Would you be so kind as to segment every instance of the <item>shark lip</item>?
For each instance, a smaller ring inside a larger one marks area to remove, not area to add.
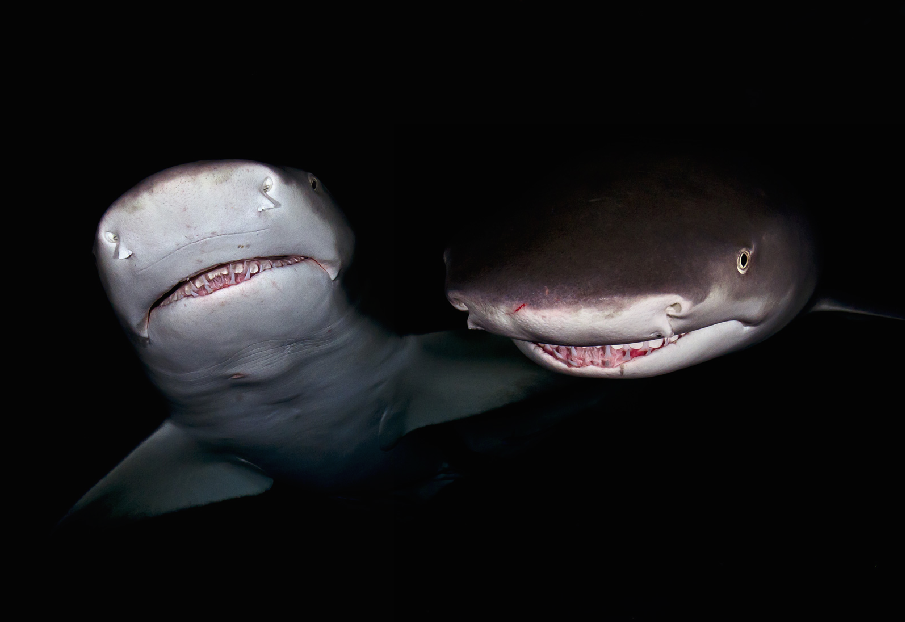
[[[653,353],[673,344],[689,333],[685,332],[670,337],[629,344],[615,344],[595,346],[564,346],[532,342],[536,349],[545,355],[571,368],[592,367],[607,368],[615,368],[643,357],[649,356]]]
[[[184,298],[194,298],[207,296],[224,289],[238,285],[265,271],[296,264],[311,258],[299,255],[282,255],[284,256],[260,257],[233,261],[206,268],[182,280],[160,297],[151,307],[151,311],[158,307],[166,306]]]

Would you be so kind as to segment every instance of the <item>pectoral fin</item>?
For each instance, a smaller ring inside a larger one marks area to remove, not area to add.
[[[449,331],[418,336],[412,362],[403,383],[404,400],[393,410],[388,410],[381,420],[379,438],[381,448],[390,449],[404,435],[421,427],[454,421],[503,407],[543,393],[576,383],[582,380],[554,373],[536,365],[519,352],[510,339],[487,333]]]
[[[242,496],[257,495],[269,489],[274,481],[252,465],[232,456],[207,452],[184,431],[170,422],[166,422],[78,501],[61,523],[82,520],[147,517]]]

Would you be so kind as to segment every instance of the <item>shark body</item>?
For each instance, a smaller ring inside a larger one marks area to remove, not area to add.
[[[342,495],[370,495],[432,485],[445,466],[442,451],[407,434],[416,429],[495,409],[563,383],[522,358],[506,340],[445,333],[401,337],[358,312],[347,296],[342,277],[352,258],[353,232],[321,181],[310,173],[239,160],[194,163],[167,169],[145,180],[114,202],[98,224],[94,247],[100,278],[115,312],[150,377],[171,406],[168,420],[77,503],[68,516],[142,517],[266,491],[276,478],[305,490]]]
[[[468,312],[468,326],[510,337],[529,358],[551,370],[578,376],[612,378],[650,377],[674,371],[750,346],[777,332],[808,306],[815,310],[853,310],[834,301],[812,301],[820,270],[817,242],[795,194],[766,174],[728,162],[692,155],[622,155],[588,160],[559,175],[544,176],[515,203],[506,227],[490,227],[453,242],[446,252],[447,297],[456,308]]]

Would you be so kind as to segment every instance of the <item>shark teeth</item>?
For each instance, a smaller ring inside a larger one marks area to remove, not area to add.
[[[614,368],[638,358],[650,355],[653,352],[676,342],[688,333],[680,333],[667,339],[663,338],[628,344],[616,344],[596,346],[564,346],[536,343],[534,345],[550,356],[572,367],[580,367],[593,366],[607,368]]]
[[[243,282],[264,271],[294,264],[304,261],[307,257],[295,255],[264,258],[255,258],[225,263],[205,270],[195,275],[184,279],[165,295],[155,306],[166,306],[186,297],[202,297]]]

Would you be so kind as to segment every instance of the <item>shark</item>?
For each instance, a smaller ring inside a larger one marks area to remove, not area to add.
[[[856,308],[838,301],[813,297],[821,268],[819,246],[800,201],[789,186],[753,162],[698,153],[639,151],[586,158],[559,172],[544,174],[514,202],[503,225],[471,230],[453,241],[445,251],[447,298],[454,307],[468,313],[468,327],[509,337],[529,359],[548,369],[569,375],[598,378],[643,378],[669,373],[754,345],[779,331],[804,310],[844,310],[901,318]]]
[[[246,160],[221,160],[181,164],[152,175],[122,195],[106,210],[97,227],[94,248],[99,278],[115,313],[150,379],[170,405],[166,421],[77,502],[61,523],[149,517],[234,498],[265,493],[276,479],[306,491],[353,498],[404,492],[425,496],[451,480],[444,450],[411,432],[502,408],[565,386],[559,377],[528,362],[505,338],[458,331],[412,335],[397,335],[358,309],[343,282],[355,250],[355,234],[324,183],[313,173]],[[483,446],[525,432],[523,425],[501,431],[498,422],[471,439]]]

